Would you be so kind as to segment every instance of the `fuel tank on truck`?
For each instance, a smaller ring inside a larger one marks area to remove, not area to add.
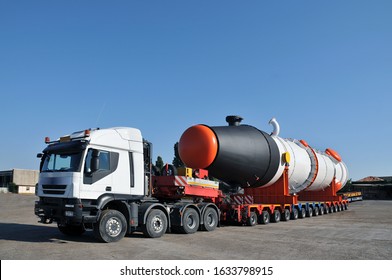
[[[182,134],[179,143],[179,154],[182,161],[190,168],[208,169],[210,175],[228,184],[245,188],[267,187],[273,184],[282,176],[284,169],[288,164],[289,189],[290,193],[294,194],[304,191],[319,191],[329,186],[334,179],[339,189],[344,186],[348,178],[347,168],[336,151],[328,149],[324,152],[313,149],[303,140],[299,141],[279,137],[280,127],[275,118],[270,121],[274,128],[273,132],[269,134],[252,126],[241,124],[242,118],[238,116],[227,116],[228,126],[218,126],[196,125],[189,128]]]

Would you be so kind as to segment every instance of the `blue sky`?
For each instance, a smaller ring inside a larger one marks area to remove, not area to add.
[[[280,124],[282,137],[304,139],[313,147],[321,150],[330,147],[338,151],[349,168],[350,178],[359,179],[370,175],[381,176],[392,175],[391,121],[392,69],[392,1],[266,1],[152,1],[21,1],[1,0],[0,5],[0,87],[1,105],[0,170],[16,168],[37,169],[40,163],[35,155],[44,148],[44,136],[55,138],[74,131],[92,127],[130,126],[140,128],[145,138],[154,143],[154,157],[161,155],[166,162],[172,162],[173,146],[185,129],[194,124],[225,125],[225,115],[240,114],[245,122],[270,133],[269,118],[276,117]]]

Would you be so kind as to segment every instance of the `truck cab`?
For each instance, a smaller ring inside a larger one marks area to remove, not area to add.
[[[64,233],[74,235],[80,234],[89,228],[93,228],[104,208],[118,209],[128,221],[133,212],[129,209],[132,204],[148,198],[149,183],[151,179],[151,144],[143,139],[140,130],[133,128],[116,127],[107,129],[93,129],[77,132],[62,137],[55,141],[45,138],[47,146],[42,153],[37,156],[41,158],[37,195],[40,199],[36,202],[35,213],[43,223],[57,222],[59,229]],[[132,214],[137,221],[137,213]],[[132,227],[128,227],[129,232]]]

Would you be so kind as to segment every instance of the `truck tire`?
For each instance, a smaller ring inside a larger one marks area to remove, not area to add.
[[[143,234],[147,237],[152,238],[158,238],[164,235],[167,229],[168,225],[167,217],[166,216],[162,210],[156,209],[152,209],[154,210],[150,211],[147,217],[146,223],[142,227]]]
[[[261,211],[263,212],[259,215],[258,219],[258,223],[261,224],[269,224],[270,220],[270,214],[266,211]]]
[[[319,214],[319,208],[320,207],[316,206],[313,211],[313,216],[318,216]]]
[[[216,211],[211,207],[208,207],[205,211],[203,215],[203,229],[206,231],[211,231],[215,230],[218,224],[218,215]]]
[[[283,221],[289,221],[290,219],[290,213],[289,209],[284,209],[282,215],[283,213],[282,220]]]
[[[301,208],[301,210],[299,212],[299,218],[302,219],[306,217],[306,212],[305,208]]]
[[[281,216],[281,214],[279,210],[274,210],[274,211],[271,217],[271,222],[276,223],[280,222]]]
[[[313,210],[310,206],[306,211],[306,217],[312,217],[313,215]]]
[[[250,211],[250,217],[247,218],[247,225],[250,226],[255,226],[257,223],[257,216],[256,212],[252,211],[251,213]]]
[[[124,216],[121,212],[111,209],[103,210],[98,221],[94,226],[94,234],[97,239],[103,242],[109,243],[112,242],[116,242],[120,240],[125,236],[127,229],[127,224],[126,220]]]
[[[198,228],[199,228],[200,222],[199,216],[196,210],[192,208],[187,208],[184,213],[182,217],[182,226],[180,229],[181,232],[187,234],[192,234],[196,232],[197,232]]]
[[[297,220],[299,216],[299,213],[297,208],[293,208],[291,213],[290,218],[293,220]]]
[[[85,234],[85,229],[83,225],[63,225],[58,223],[57,225],[60,232],[68,236],[81,236],[84,232]]]

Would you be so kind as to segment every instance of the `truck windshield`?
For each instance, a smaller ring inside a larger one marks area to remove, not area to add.
[[[75,153],[48,153],[44,155],[42,168],[42,172],[72,172],[79,171],[81,158],[82,158],[82,151]]]

